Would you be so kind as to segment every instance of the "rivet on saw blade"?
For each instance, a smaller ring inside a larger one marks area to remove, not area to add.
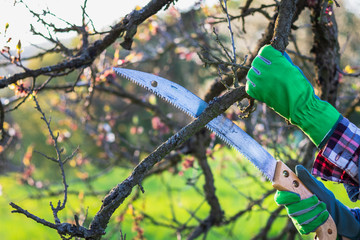
[[[299,182],[295,180],[294,179],[293,183],[292,183],[295,188],[299,187]]]
[[[158,84],[157,81],[153,80],[151,83],[152,88],[153,87],[157,87]]]
[[[286,170],[283,171],[283,176],[285,177],[289,177],[289,172]]]

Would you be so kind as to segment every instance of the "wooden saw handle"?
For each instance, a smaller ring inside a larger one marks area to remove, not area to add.
[[[313,194],[300,180],[296,175],[287,165],[280,161],[278,161],[277,164],[273,183],[273,187],[281,191],[290,191],[298,193],[302,199],[308,198],[312,196]],[[337,236],[337,229],[334,221],[330,214],[327,221],[322,225],[316,229],[316,233],[319,240],[336,240]]]

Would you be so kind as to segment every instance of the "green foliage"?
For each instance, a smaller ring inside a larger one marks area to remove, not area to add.
[[[112,235],[105,235],[113,239],[118,239],[120,235],[119,231],[127,235],[127,239],[132,239],[137,233],[133,231],[134,223],[133,213],[140,215],[144,212],[153,217],[157,222],[171,224],[174,217],[182,223],[190,219],[190,224],[197,224],[196,220],[191,217],[191,212],[196,211],[196,216],[200,218],[206,217],[210,207],[203,200],[203,196],[195,188],[185,183],[199,175],[199,171],[196,167],[186,170],[184,176],[178,174],[166,173],[159,177],[155,175],[144,181],[143,186],[145,190],[144,194],[140,193],[140,197],[133,203],[133,210],[127,209],[127,201],[115,212],[114,219],[106,232]],[[12,201],[20,204],[31,213],[35,213],[40,217],[51,221],[52,217],[49,204],[50,201],[56,202],[60,196],[46,197],[41,197],[43,190],[24,185],[20,187],[14,180],[15,175],[1,176],[2,194],[0,198],[0,215],[8,217],[0,219],[0,224],[6,227],[0,228],[0,233],[3,239],[17,239],[28,236],[34,239],[58,239],[56,230],[51,230],[32,221],[19,214],[9,214],[10,208],[7,202]],[[225,215],[229,217],[248,207],[249,198],[257,198],[264,190],[271,189],[270,183],[260,184],[250,177],[242,177],[247,172],[242,172],[245,165],[252,172],[257,172],[246,160],[238,157],[238,153],[233,150],[222,149],[215,154],[215,159],[211,163],[215,176],[217,193],[224,208]],[[208,239],[249,239],[258,233],[260,228],[264,227],[270,212],[261,209],[268,206],[270,211],[276,207],[271,195],[266,198],[262,207],[255,206],[252,211],[239,218],[240,219],[230,226],[218,227],[211,230],[208,235]],[[61,219],[72,222],[75,214],[81,216],[87,212],[87,219],[91,219],[97,211],[101,204],[99,197],[93,196],[85,191],[87,183],[78,181],[74,178],[69,181],[71,192],[79,192],[70,195],[67,210],[61,214]],[[106,192],[119,181],[129,175],[129,170],[114,168],[91,183],[94,187],[93,191]],[[144,234],[147,239],[168,239],[174,233],[171,229],[151,224],[149,220],[144,220],[139,224],[144,230]],[[283,215],[270,231],[275,235],[280,230],[287,217]],[[62,187],[58,184],[52,187],[53,192],[61,191]],[[201,189],[203,182],[203,178],[196,182],[197,189]],[[18,225],[22,225],[22,231],[18,230]]]

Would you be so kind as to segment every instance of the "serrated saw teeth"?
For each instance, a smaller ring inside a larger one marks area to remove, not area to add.
[[[134,70],[119,68],[114,68],[115,72],[126,79],[131,81],[141,87],[154,94],[183,112],[192,117],[196,117],[207,107],[207,103],[206,103],[195,95],[194,95],[186,89],[179,85],[161,77],[146,73],[141,72]],[[194,96],[186,102],[185,107],[179,104],[180,102],[184,101],[184,96],[188,96],[190,94]]]
[[[198,117],[208,105],[207,103],[183,87],[164,78],[147,73],[134,70],[119,68],[114,68],[115,72],[121,76],[133,82],[159,97],[177,108],[192,117]],[[238,126],[223,115],[219,115],[207,124],[206,127],[213,132],[223,141],[230,146],[234,148],[246,158],[271,181],[273,181],[277,161],[258,143]]]

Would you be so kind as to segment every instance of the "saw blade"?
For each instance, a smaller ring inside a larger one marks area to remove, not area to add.
[[[153,93],[182,111],[192,117],[198,117],[208,105],[206,102],[185,88],[180,85],[158,76],[151,74],[135,70],[120,68],[113,68],[116,73]],[[206,127],[213,132],[226,143],[237,150],[252,163],[271,181],[273,181],[277,161],[273,157],[269,152],[232,121],[223,115],[219,115],[207,124]]]

